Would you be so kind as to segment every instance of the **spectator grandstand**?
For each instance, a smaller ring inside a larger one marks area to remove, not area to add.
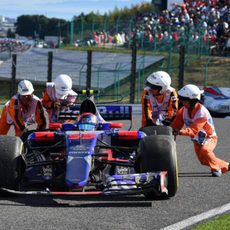
[[[23,52],[31,47],[31,44],[30,44],[25,41],[20,40],[16,39],[6,38],[0,38],[0,53],[3,52]]]
[[[185,0],[183,4],[174,4],[171,10],[164,10],[159,13],[152,13],[139,15],[136,19],[136,27],[131,31],[127,31],[127,28],[118,32],[108,31],[110,32],[102,31],[94,31],[92,34],[92,38],[85,42],[86,45],[101,45],[112,44],[121,45],[129,43],[133,37],[134,31],[137,31],[137,38],[140,43],[148,45],[157,41],[160,44],[172,43],[176,45],[185,40],[193,44],[200,42],[207,45],[212,49],[212,53],[220,55],[229,56],[229,44],[230,4],[229,0]]]

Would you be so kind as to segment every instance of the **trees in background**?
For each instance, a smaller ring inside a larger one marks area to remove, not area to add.
[[[69,36],[70,24],[71,22],[63,19],[57,18],[48,18],[43,15],[22,15],[17,18],[16,27],[16,33],[21,36],[31,37],[39,39],[44,39],[44,36],[62,36],[66,41]],[[132,6],[130,9],[126,7],[122,9],[115,7],[113,11],[106,13],[102,15],[98,12],[91,12],[88,14],[81,13],[80,15],[72,17],[76,25],[80,20],[87,24],[92,25],[94,24],[101,25],[104,23],[109,23],[109,25],[115,25],[114,23],[118,21],[125,21],[135,17],[137,13],[146,12],[154,12],[154,5],[150,3],[143,3],[136,5]]]
[[[17,18],[16,27],[16,33],[20,35],[20,36],[33,37],[43,39],[44,39],[45,34],[47,36],[59,36],[61,31],[62,32],[67,31],[67,30],[69,26],[69,22],[63,19],[53,18],[48,18],[43,15],[22,15]]]

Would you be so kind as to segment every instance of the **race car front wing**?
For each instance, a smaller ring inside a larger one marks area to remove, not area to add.
[[[48,189],[41,191],[20,191],[12,190],[5,188],[0,188],[0,192],[5,194],[5,195],[9,194],[16,195],[24,195],[47,196],[103,196],[138,195],[147,193],[153,191],[157,196],[164,195],[168,196],[167,181],[167,174],[166,170],[161,172],[154,172],[135,174],[116,175],[105,177],[105,188],[100,191],[75,191],[51,191]]]

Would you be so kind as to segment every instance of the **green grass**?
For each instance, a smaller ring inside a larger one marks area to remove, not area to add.
[[[124,48],[117,46],[116,48],[116,46],[109,48],[101,46],[82,47],[81,47],[66,46],[62,48],[66,50],[86,51],[90,50],[94,52],[103,52],[116,53],[131,54],[132,50],[128,48]],[[138,50],[137,53],[140,54],[146,54],[146,52],[142,50]],[[153,55],[152,51],[151,53],[148,53],[148,55]]]
[[[184,85],[193,83],[197,85],[201,88],[208,86],[230,87],[230,79],[229,75],[230,69],[230,58],[212,57],[196,57],[193,55],[187,56],[186,59],[187,59],[186,63],[184,67]],[[150,66],[139,73],[137,73],[135,101],[136,103],[140,103],[140,96],[144,86],[146,79],[152,72],[156,71],[161,70],[165,71],[169,73],[172,79],[172,86],[178,90],[180,88],[179,83],[179,54],[173,54],[170,57],[165,55],[165,62]],[[111,94],[116,92],[125,96],[125,102],[129,101],[130,83],[130,75],[125,79],[123,79],[116,83],[110,86],[105,89],[106,92],[110,92]]]
[[[226,215],[216,217],[211,220],[207,221],[192,228],[192,230],[229,230],[230,228],[230,214],[224,214]]]
[[[189,54],[185,54],[185,59],[184,78],[185,84],[192,82],[195,84],[202,86],[208,86],[215,85],[220,87],[223,86],[230,86],[230,79],[229,75],[230,69],[230,58],[219,57],[209,56],[201,56]],[[165,56],[165,62],[160,66],[158,66],[157,70],[161,69],[166,71],[170,73],[172,77],[172,82],[174,87],[177,88],[178,83],[179,61],[179,54],[172,52],[163,52],[146,50],[142,50],[138,49],[136,53],[139,55]],[[131,54],[131,48],[127,49],[118,47],[111,48],[99,47],[79,47],[67,46],[63,49],[69,50],[73,50],[84,51],[91,50],[94,52],[107,52],[120,53]],[[157,69],[152,67],[152,71],[155,71]],[[144,79],[147,77],[144,75]]]

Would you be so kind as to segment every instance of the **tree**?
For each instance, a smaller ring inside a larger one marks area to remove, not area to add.
[[[10,30],[12,29],[8,29],[7,32],[7,37],[10,38],[15,38],[15,33]]]
[[[82,12],[79,16],[74,16],[74,24],[75,26],[74,31],[76,31],[78,36],[79,36],[83,39],[94,31],[101,32],[104,30],[111,32],[125,31],[129,30],[134,26],[133,19],[136,17],[137,13],[143,12],[147,12],[149,13],[153,12],[154,8],[153,4],[149,3],[141,3],[131,7],[130,9],[126,7],[119,9],[116,6],[113,11],[109,11],[109,12],[102,15],[98,11],[94,12],[93,11],[86,15]],[[22,15],[17,18],[16,29],[16,33],[22,36],[31,37],[39,39],[44,39],[45,36],[62,36],[66,42],[68,39],[70,28],[70,22],[62,19],[56,18],[48,18],[43,15]]]
[[[19,35],[24,36],[29,36],[41,39],[44,39],[44,36],[50,35],[51,36],[59,36],[60,34],[64,34],[68,27],[68,21],[62,19],[54,18],[49,19],[43,15],[32,15],[34,16],[28,15],[23,15],[17,18],[16,28],[16,31]]]

